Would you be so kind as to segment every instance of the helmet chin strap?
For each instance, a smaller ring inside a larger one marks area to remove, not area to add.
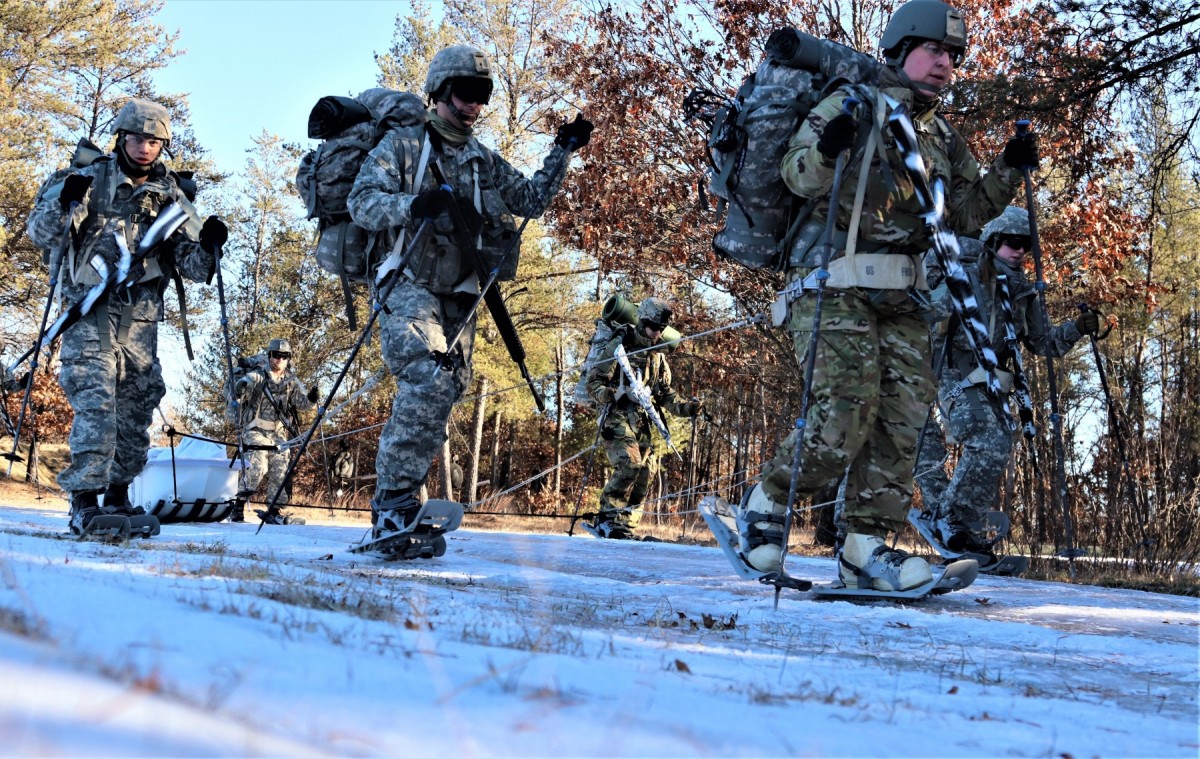
[[[471,129],[471,126],[467,124],[464,120],[466,113],[456,106],[452,97],[449,97],[444,101],[451,114],[458,123],[458,126],[465,130]]]

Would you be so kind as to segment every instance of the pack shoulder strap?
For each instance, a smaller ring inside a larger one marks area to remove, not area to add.
[[[388,275],[402,267],[401,257],[404,252],[407,235],[407,227],[401,227],[391,251],[379,268],[374,281],[377,287],[383,282]],[[427,134],[423,133],[421,140],[422,147],[410,190],[414,195],[418,192],[425,175],[432,149],[432,141]]]

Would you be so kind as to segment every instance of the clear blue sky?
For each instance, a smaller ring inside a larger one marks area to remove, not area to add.
[[[244,165],[245,151],[252,147],[251,138],[265,129],[289,142],[306,143],[307,116],[313,104],[323,96],[355,93],[375,85],[377,70],[373,55],[389,49],[397,16],[410,13],[410,3],[369,0],[169,0],[154,19],[170,32],[179,31],[178,48],[187,51],[154,76],[162,91],[188,93],[195,134],[223,171],[239,171]]]

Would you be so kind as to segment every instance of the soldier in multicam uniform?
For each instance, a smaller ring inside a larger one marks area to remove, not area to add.
[[[71,463],[58,477],[58,483],[71,497],[71,530],[82,535],[93,518],[101,514],[136,515],[142,512],[129,504],[128,485],[146,464],[152,413],[166,391],[157,352],[158,323],[164,314],[162,294],[172,266],[191,281],[206,281],[216,262],[215,249],[227,239],[227,230],[215,216],[202,225],[179,185],[179,178],[165,166],[163,154],[172,139],[167,109],[151,101],[130,99],[112,125],[117,139],[113,152],[44,189],[28,221],[29,238],[41,248],[60,247],[68,210],[76,203],[72,224],[73,239],[63,266],[65,302],[76,302],[93,286],[103,281],[89,263],[97,253],[113,265],[119,255],[113,232],[122,233],[132,251],[165,205],[178,202],[191,216],[180,229],[146,256],[144,276],[129,288],[105,294],[88,315],[66,330],[62,337],[60,382],[75,413],[69,438]]]
[[[375,540],[406,529],[420,510],[418,495],[436,453],[442,448],[452,407],[470,384],[475,315],[469,313],[481,287],[470,252],[460,248],[448,212],[451,195],[439,188],[443,180],[451,186],[459,207],[479,217],[478,247],[489,268],[498,264],[516,230],[512,215],[540,216],[561,184],[560,167],[569,159],[568,148],[580,148],[588,143],[592,125],[581,117],[559,129],[551,153],[535,176],[527,178],[475,137],[472,130],[494,87],[490,65],[484,52],[467,45],[454,45],[435,54],[423,88],[431,101],[427,126],[394,127],[364,161],[347,202],[355,224],[396,238],[395,250],[402,250],[424,219],[433,222],[434,233],[397,265],[396,281],[380,318],[383,359],[398,384],[391,415],[382,432],[376,463],[378,486],[372,503]],[[447,351],[447,340],[468,319],[452,357],[454,367],[436,370],[430,353]],[[516,254],[510,255],[501,278],[513,279],[516,268]]]
[[[1000,478],[1009,463],[1014,434],[1008,410],[1008,395],[1012,390],[1012,374],[1001,370],[998,374],[1004,397],[990,398],[961,328],[948,335],[943,322],[933,336],[943,354],[934,361],[940,367],[938,405],[940,424],[929,424],[917,461],[916,476],[926,506],[922,516],[948,549],[994,558],[993,546],[1002,536],[988,536],[985,531],[985,514],[997,502]],[[1006,276],[1015,335],[1029,350],[1038,355],[1054,357],[1064,356],[1083,335],[1097,333],[1100,320],[1095,312],[1085,312],[1073,320],[1054,326],[1045,324],[1033,284],[1026,279],[1021,266],[1026,252],[1032,247],[1028,211],[1011,206],[985,226],[980,239],[960,238],[963,265],[970,279],[983,321],[989,326],[992,346],[1003,363],[1013,361],[1007,340],[996,276]],[[932,258],[927,259],[935,301],[945,298],[941,272]],[[952,477],[946,476],[947,440],[963,447]]]
[[[922,315],[929,305],[921,257],[930,244],[921,210],[892,137],[879,128],[887,111],[884,95],[908,106],[926,165],[947,184],[946,212],[951,226],[961,233],[974,232],[1009,203],[1023,175],[1016,167],[1037,163],[1033,136],[1012,140],[984,176],[961,135],[938,114],[939,97],[967,46],[966,29],[960,13],[938,0],[911,0],[896,11],[880,39],[885,65],[876,86],[840,90],[814,107],[792,138],[781,168],[787,187],[803,198],[819,199],[808,223],[798,233],[788,259],[789,327],[802,366],[817,303],[813,276],[831,203],[828,197],[838,154],[851,150],[837,206],[830,279],[824,297],[814,378],[796,490],[809,495],[848,471],[845,514],[849,530],[839,554],[839,578],[850,587],[865,585],[882,592],[908,590],[931,580],[927,561],[887,547],[887,537],[904,525],[911,497],[916,441],[935,393],[930,370],[928,327]],[[762,483],[748,491],[738,510],[739,545],[749,565],[760,572],[778,571],[785,537],[782,530],[793,470],[793,446],[800,443],[794,430],[764,468]],[[863,102],[857,114],[843,113],[844,101],[851,95]],[[865,201],[855,215],[856,195]]]
[[[620,326],[587,373],[586,381],[589,394],[601,409],[601,436],[613,473],[599,496],[600,510],[591,529],[601,537],[613,539],[630,539],[642,516],[641,504],[658,467],[658,457],[652,438],[652,422],[648,412],[638,403],[631,391],[631,382],[614,357],[618,346],[624,346],[630,365],[649,392],[657,409],[667,409],[677,416],[694,417],[703,410],[699,400],[681,401],[671,386],[672,376],[660,338],[671,320],[672,312],[666,300],[650,296],[640,303],[637,310],[637,323]],[[659,350],[648,350],[656,345],[661,345]]]
[[[265,475],[267,479],[267,498],[273,498],[283,481],[289,462],[289,452],[277,449],[280,443],[298,436],[297,421],[299,412],[313,408],[318,398],[318,387],[307,389],[294,373],[291,363],[292,354],[289,340],[277,338],[270,341],[265,355],[249,362],[252,367],[235,382],[234,391],[240,416],[238,424],[244,449],[244,467],[239,478],[239,489],[230,518],[232,522],[244,522],[244,506],[249,496],[253,495]],[[303,520],[278,510],[265,510],[259,514],[269,524],[304,524]],[[291,493],[284,493],[282,497],[285,503]]]

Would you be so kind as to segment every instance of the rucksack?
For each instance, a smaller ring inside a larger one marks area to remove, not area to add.
[[[684,102],[687,113],[710,123],[707,146],[711,161],[709,190],[719,199],[717,213],[723,220],[711,243],[718,254],[752,269],[782,269],[793,236],[811,212],[813,203],[803,203],[787,189],[779,171],[789,141],[813,107],[843,84],[871,84],[877,80],[880,64],[871,57],[843,45],[786,27],[773,33],[766,43],[764,60],[753,74],[747,77],[732,98],[722,99],[706,90],[694,90]]]
[[[367,281],[372,261],[374,235],[352,222],[347,206],[347,200],[360,167],[368,154],[391,128],[402,126],[425,124],[426,112],[424,102],[416,95],[382,88],[364,90],[357,98],[331,96],[319,99],[309,115],[308,137],[324,141],[302,158],[296,177],[296,187],[306,206],[308,219],[318,219],[318,236],[314,253],[321,268],[346,280]]]
[[[251,400],[247,397],[238,402],[234,395],[239,380],[244,378],[251,373],[257,371],[265,375],[269,369],[267,357],[263,352],[250,357],[241,357],[233,364],[233,373],[225,387],[225,398],[226,402],[225,421],[236,428],[240,426],[242,422],[240,417],[241,407]]]

